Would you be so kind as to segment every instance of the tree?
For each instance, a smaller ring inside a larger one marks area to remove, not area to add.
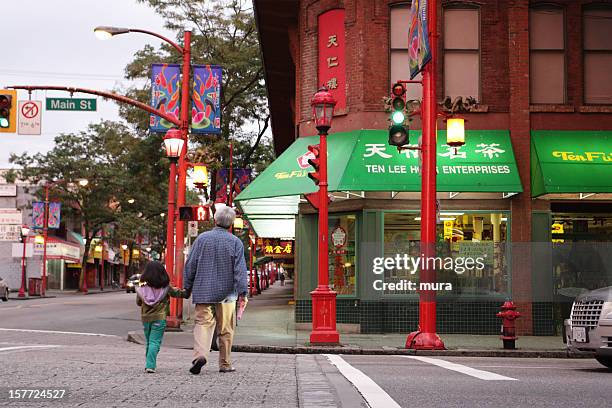
[[[273,160],[272,140],[265,136],[270,118],[268,113],[262,63],[253,12],[249,2],[242,0],[139,0],[155,9],[166,21],[166,27],[177,32],[179,44],[182,38],[182,31],[185,26],[195,27],[192,39],[192,64],[214,64],[223,66],[223,88],[221,104],[222,116],[222,132],[220,137],[200,136],[192,135],[191,160],[204,162],[209,166],[212,180],[211,199],[215,199],[216,169],[229,166],[229,139],[233,140],[235,148],[234,167],[253,167],[257,173]],[[171,47],[165,43],[158,49],[148,45],[136,54],[134,59],[125,69],[127,79],[149,78],[151,63],[181,63],[181,56]],[[123,117],[143,132],[148,128],[148,114],[129,106],[122,106],[119,111]],[[150,89],[148,85],[142,88],[131,88],[126,92],[131,97],[147,103],[150,98]]]
[[[147,177],[159,167],[159,171],[167,167],[150,160],[147,152],[158,151],[151,157],[161,158],[160,143],[156,145],[147,139],[141,140],[133,134],[127,126],[114,122],[107,121],[90,125],[87,130],[76,134],[62,134],[55,138],[55,147],[46,154],[23,155],[11,155],[10,162],[20,167],[19,177],[37,184],[43,182],[56,181],[53,190],[53,197],[63,202],[64,218],[69,218],[82,228],[85,240],[85,252],[83,257],[81,279],[86,265],[92,240],[107,225],[112,226],[108,234],[121,237],[130,228],[133,233],[135,223],[139,230],[147,227],[140,214],[147,210],[148,215],[159,214],[164,211],[161,198],[166,188],[164,184],[142,183],[143,177]],[[81,186],[77,181],[83,179],[89,180],[86,186]],[[128,202],[134,199],[134,207],[128,208]],[[36,193],[41,197],[45,192],[40,188]],[[164,180],[162,173],[158,179]]]

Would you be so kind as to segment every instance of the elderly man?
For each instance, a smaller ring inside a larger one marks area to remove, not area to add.
[[[217,325],[219,349],[219,371],[223,373],[236,371],[232,366],[230,356],[234,334],[236,301],[240,297],[246,297],[248,292],[247,277],[243,243],[229,231],[234,221],[236,215],[234,210],[227,206],[221,206],[214,215],[215,229],[200,234],[194,242],[184,270],[184,289],[191,291],[195,310],[194,345],[194,358],[190,372],[197,375],[207,362],[214,330]]]

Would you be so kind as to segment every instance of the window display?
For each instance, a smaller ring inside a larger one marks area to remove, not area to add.
[[[356,296],[356,255],[355,251],[356,245],[356,219],[355,215],[329,216],[329,271],[330,275],[329,279],[331,288],[337,292],[338,296]]]

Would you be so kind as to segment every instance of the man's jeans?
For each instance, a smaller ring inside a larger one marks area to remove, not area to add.
[[[205,357],[208,361],[208,355],[210,350],[213,334],[217,325],[218,333],[219,361],[219,368],[227,368],[231,367],[231,359],[230,355],[233,341],[235,322],[235,302],[227,302],[229,303],[206,304],[196,304],[195,309],[194,344],[194,358]]]
[[[156,367],[156,361],[161,345],[166,325],[166,320],[157,320],[159,321],[147,322],[143,322],[145,338],[146,340],[146,368],[155,369]]]

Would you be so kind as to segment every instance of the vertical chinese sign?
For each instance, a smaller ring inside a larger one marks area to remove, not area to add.
[[[180,94],[180,65],[176,64],[152,64],[151,106],[178,119],[179,115],[180,102],[179,98]],[[175,125],[155,115],[150,115],[150,132],[165,132]]]
[[[429,44],[428,31],[427,6],[427,0],[412,0],[412,4],[410,16],[410,24],[408,37],[409,49],[409,59],[410,79],[412,79],[422,71],[431,58],[431,53]]]
[[[192,133],[211,134],[221,134],[221,108],[220,101],[222,85],[222,68],[218,66],[208,65],[194,65],[193,69],[194,83],[193,81],[192,108]]]
[[[318,68],[318,87],[324,85],[328,88],[338,103],[335,108],[335,112],[343,112],[346,108],[346,92],[347,88],[346,79],[345,36],[344,24],[345,16],[345,9],[334,9],[321,14],[318,18],[318,51],[319,55]]]

